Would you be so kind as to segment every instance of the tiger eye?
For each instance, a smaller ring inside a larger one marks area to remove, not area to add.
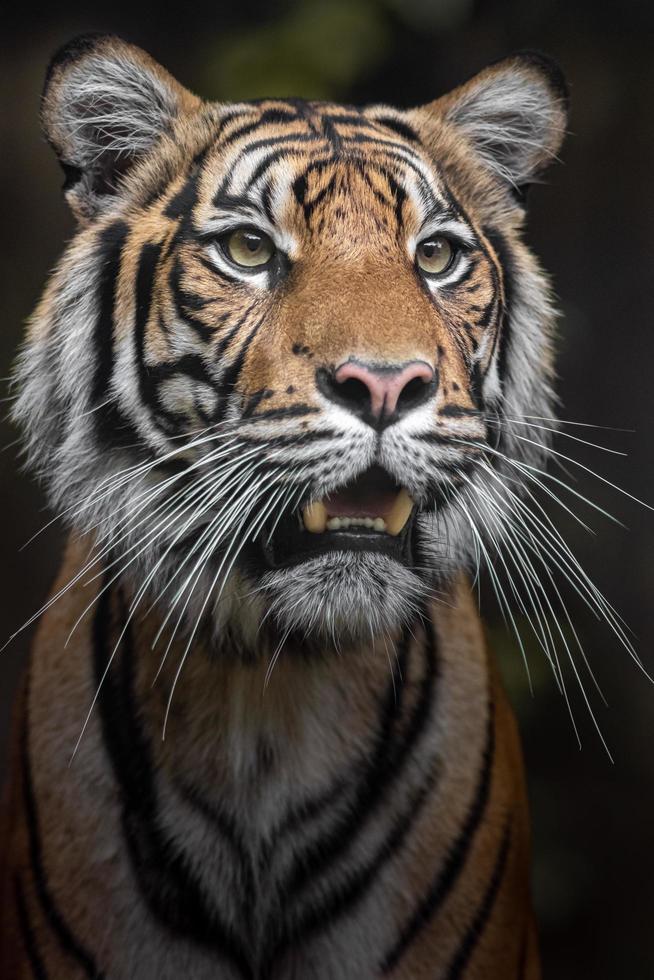
[[[423,271],[433,274],[440,274],[446,271],[452,263],[454,258],[454,248],[447,238],[440,236],[436,236],[420,243],[416,250],[416,260],[418,265]]]
[[[247,267],[254,267],[266,265],[275,253],[275,247],[269,236],[264,233],[248,229],[237,229],[227,237],[224,247],[229,258],[236,264]]]

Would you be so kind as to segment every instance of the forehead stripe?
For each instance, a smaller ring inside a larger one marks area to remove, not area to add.
[[[262,148],[269,148],[273,150],[283,144],[298,143],[324,143],[323,139],[312,134],[302,133],[292,133],[259,140],[247,145],[240,150],[238,154],[229,164],[229,171],[223,180],[218,190],[217,195],[228,193],[233,181],[234,175],[240,163],[253,153]],[[223,145],[219,144],[217,148],[219,152],[223,149]],[[285,152],[290,152],[287,148]]]

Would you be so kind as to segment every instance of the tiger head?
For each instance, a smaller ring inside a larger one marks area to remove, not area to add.
[[[493,534],[482,502],[498,491],[492,477],[504,467],[534,465],[544,434],[521,440],[511,424],[527,416],[551,416],[551,333],[554,318],[546,280],[522,239],[525,191],[560,148],[566,120],[566,91],[557,68],[540,56],[522,54],[497,63],[445,97],[411,110],[276,99],[234,104],[205,103],[184,89],[145,53],[112,36],[86,36],[65,47],[51,63],[41,104],[44,130],[66,173],[65,193],[79,225],[35,312],[18,368],[17,418],[27,429],[29,458],[44,477],[56,506],[74,527],[97,535],[97,559],[132,577],[137,598],[154,595],[167,604],[173,621],[193,626],[210,616],[243,637],[255,635],[264,620],[279,633],[345,640],[393,629],[414,616],[429,595],[479,554]]]

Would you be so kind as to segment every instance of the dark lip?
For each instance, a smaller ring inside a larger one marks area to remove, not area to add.
[[[262,560],[268,570],[292,567],[310,559],[342,552],[366,552],[384,555],[412,568],[415,549],[414,540],[416,529],[415,510],[401,532],[396,536],[363,528],[313,533],[304,530],[299,512],[295,511],[281,518],[271,535],[271,528],[265,528],[259,540]]]

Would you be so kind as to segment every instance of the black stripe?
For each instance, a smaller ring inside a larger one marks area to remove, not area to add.
[[[241,907],[240,915],[245,925],[245,933],[252,935],[254,926],[253,918],[257,893],[253,860],[242,834],[233,818],[223,809],[206,799],[198,788],[190,784],[181,782],[176,785],[179,793],[189,806],[200,814],[220,836],[221,840],[227,844],[238,867],[241,880],[242,894],[231,898],[232,902],[238,901]]]
[[[288,155],[288,149],[284,147],[276,149],[263,158],[257,166],[255,170],[250,177],[246,186],[246,193],[250,191],[252,188],[278,160]]]
[[[172,362],[161,364],[149,365],[146,360],[146,337],[156,276],[162,252],[162,243],[147,243],[141,248],[136,283],[136,307],[134,331],[134,354],[139,385],[139,392],[142,402],[149,409],[153,419],[163,427],[168,435],[177,433],[189,423],[186,414],[172,412],[166,409],[159,398],[159,384],[178,374],[183,374],[214,389],[214,382],[199,355],[187,354]],[[202,416],[201,410],[196,405],[196,411]]]
[[[295,806],[288,812],[270,834],[271,850],[279,845],[284,839],[293,834],[300,828],[306,830],[307,824],[319,816],[324,815],[329,805],[334,802],[342,799],[342,795],[351,783],[351,779],[339,776],[334,779],[331,785],[327,789]]]
[[[403,685],[395,681],[395,688],[390,684],[377,743],[355,798],[346,815],[337,821],[328,834],[324,835],[298,855],[283,888],[293,898],[345,852],[365,827],[366,823],[396,784],[410,755],[427,724],[433,709],[434,684],[437,676],[437,661],[433,628],[428,621],[425,625],[425,668],[418,697],[402,738],[396,739],[394,729],[399,718]],[[398,654],[399,670],[404,675],[409,639],[405,634]],[[400,695],[396,700],[396,689]]]
[[[233,362],[228,365],[216,386],[218,401],[214,415],[214,424],[219,424],[225,420],[230,395],[233,393],[240,376],[247,354],[254,339],[264,321],[264,316],[256,321],[243,342]],[[236,332],[236,327],[226,339],[226,344]]]
[[[208,371],[201,357],[196,354],[186,354],[174,361],[162,364],[150,365],[146,363],[146,330],[149,319],[156,273],[161,257],[162,247],[161,243],[148,243],[142,247],[138,268],[136,288],[136,311],[134,333],[134,344],[140,395],[143,402],[150,410],[154,418],[164,426],[168,434],[176,432],[188,422],[186,415],[168,411],[162,404],[158,394],[161,383],[176,375],[185,375],[195,381],[214,389],[214,380]]]
[[[459,947],[443,980],[460,980],[466,967],[470,960],[482,936],[490,915],[505,872],[511,840],[510,826],[507,821],[504,831],[492,875],[481,903]]]
[[[299,403],[294,405],[286,407],[265,410],[260,412],[251,413],[247,420],[253,422],[292,417],[303,417],[307,415],[320,413],[320,409],[314,406]]]
[[[136,367],[139,383],[139,391],[142,401],[153,410],[157,406],[153,404],[151,379],[146,361],[146,330],[150,315],[153,288],[158,264],[162,248],[161,243],[147,243],[142,246],[139,260],[136,284],[136,303],[134,333],[134,344]]]
[[[342,137],[339,131],[329,115],[325,114],[320,117],[320,121],[323,134],[335,155],[340,155],[342,144]]]
[[[489,798],[495,745],[494,716],[494,707],[492,702],[489,707],[485,747],[476,791],[464,824],[447,857],[426,894],[420,901],[411,916],[402,929],[397,940],[383,961],[382,972],[388,973],[395,967],[416,937],[436,914],[452,890],[461,872],[478,828],[484,815]]]
[[[396,718],[400,712],[408,660],[409,644],[409,636],[408,631],[402,638],[397,650],[392,675],[385,693],[378,734],[375,740],[375,749],[372,761],[368,762],[361,782],[357,787],[357,799],[361,799],[365,794],[364,785],[374,781],[375,774],[380,764],[380,759],[389,743]],[[324,811],[324,807],[331,801],[341,799],[341,794],[353,781],[339,775],[328,789],[292,808],[281,821],[271,836],[272,842],[276,845],[285,837],[316,816]],[[348,809],[353,809],[354,803]]]
[[[379,152],[387,160],[391,160],[401,169],[410,169],[414,174],[417,180],[421,199],[429,214],[436,214],[446,217],[450,216],[441,201],[436,198],[431,187],[425,179],[423,171],[417,163],[407,158],[404,154],[411,152],[408,148],[396,143],[374,139],[361,139],[356,142],[373,142],[379,144],[383,144]]]
[[[451,291],[453,292],[460,289],[472,276],[477,270],[479,263],[479,259],[473,256],[470,260],[467,268],[461,276],[452,284]],[[474,292],[481,286],[478,282],[473,288]],[[470,325],[465,324],[469,329]]]
[[[285,124],[298,121],[298,114],[295,107],[288,108],[282,105],[277,105],[263,110],[259,118],[260,124]]]
[[[159,385],[176,375],[182,374],[214,390],[214,381],[199,354],[186,354],[176,360],[162,364],[150,365],[146,363],[146,330],[149,319],[154,282],[161,255],[161,244],[148,243],[142,247],[137,277],[136,292],[136,315],[134,329],[134,344],[141,399],[157,420],[163,423],[169,433],[177,430],[187,422],[186,416],[167,411],[161,403],[159,396]],[[205,302],[197,297],[199,303]]]
[[[334,193],[337,181],[336,174],[333,173],[326,185],[316,192],[314,196],[309,200],[303,199],[303,208],[305,223],[309,225],[313,212],[320,204],[324,200]]]
[[[214,803],[207,800],[199,788],[189,783],[180,781],[176,785],[180,795],[192,809],[196,810],[215,828],[228,844],[238,862],[246,869],[250,862],[249,853],[243,836],[232,816]]]
[[[122,221],[117,221],[104,229],[99,235],[100,249],[98,264],[101,269],[101,275],[98,299],[99,303],[99,313],[94,330],[94,348],[96,352],[96,364],[91,396],[92,404],[97,405],[106,398],[113,373],[114,359],[114,308],[116,291],[122,258],[122,252],[129,230],[128,225]]]
[[[284,146],[290,143],[319,143],[325,141],[319,136],[299,130],[291,133],[270,137],[260,139],[246,145],[241,151],[239,155],[232,165],[232,172],[235,170],[238,164],[244,157],[249,156],[260,149],[268,148],[272,150],[279,146]]]
[[[437,667],[433,629],[430,623],[425,623],[425,668],[419,694],[404,734],[398,744],[394,730],[400,718],[404,678],[408,648],[408,632],[403,638],[392,680],[387,691],[376,748],[355,796],[349,803],[346,815],[338,820],[329,832],[321,836],[297,857],[290,875],[279,891],[285,908],[303,887],[315,884],[320,873],[334,864],[348,849],[363,830],[369,817],[383,801],[389,789],[397,784],[406,760],[424,729],[431,714]],[[325,929],[363,897],[381,871],[403,845],[432,788],[438,772],[438,765],[433,765],[427,778],[411,793],[409,801],[370,860],[357,867],[352,868],[341,883],[327,890],[321,901],[306,908],[290,928],[277,939],[267,958],[272,961],[281,957],[291,945],[303,943],[317,929]]]
[[[360,132],[342,134],[343,141],[352,142],[358,144],[372,144],[389,149],[391,153],[395,153],[404,162],[408,163],[404,154],[414,158],[415,166],[422,162],[418,154],[414,152],[411,148],[395,141],[389,140],[379,135],[372,135]]]
[[[503,310],[500,296],[501,284],[496,263],[485,243],[479,237],[476,226],[470,217],[467,211],[451,190],[446,181],[442,169],[436,168],[440,178],[443,192],[453,210],[468,226],[475,233],[478,240],[478,247],[489,263],[493,284],[494,297],[498,304],[498,312],[497,319],[501,327],[503,316]],[[471,393],[481,411],[484,412],[483,385],[485,374],[481,370],[480,364],[477,360],[472,367],[471,378]],[[493,308],[491,304],[482,316],[479,326],[486,326],[486,318],[490,323],[490,315]],[[470,336],[473,352],[477,351],[479,344]],[[489,242],[490,238],[485,229],[481,229],[483,234]],[[498,343],[497,333],[494,339],[494,345]],[[492,355],[487,364],[492,364]],[[453,338],[457,339],[456,333]]]
[[[226,191],[223,183],[212,199],[212,203],[215,208],[221,211],[234,211],[249,210],[253,209],[258,210],[258,202],[245,192],[241,194],[234,194]],[[208,231],[199,235],[199,237],[205,240],[213,240],[216,236],[216,232]]]
[[[406,192],[400,185],[392,174],[384,168],[379,167],[380,172],[382,172],[387,179],[394,201],[394,208],[398,230],[398,234],[402,230],[403,226],[403,209],[404,203],[407,197]]]
[[[357,127],[363,127],[374,130],[374,123],[361,113],[356,112],[341,112],[343,113],[325,112],[321,113],[320,117],[321,123],[340,124]]]
[[[452,417],[480,417],[481,413],[477,408],[473,408],[452,403],[448,403],[441,407],[438,413],[439,416]]]
[[[246,322],[256,303],[250,304],[224,337],[221,338],[212,356],[216,362],[220,360],[226,352]]]
[[[268,124],[287,124],[298,121],[296,114],[290,114],[286,117],[282,118],[273,118],[273,111],[264,112],[253,121],[236,127],[224,136],[221,141],[221,149],[223,150],[240,138],[247,136]]]
[[[28,956],[33,976],[38,980],[48,980],[48,974],[39,950],[37,940],[31,924],[20,877],[16,875],[14,882],[15,900],[22,940]]]
[[[182,266],[178,255],[172,265],[169,277],[169,283],[176,314],[183,323],[187,325],[198,335],[199,339],[206,343],[212,339],[215,331],[213,327],[206,324],[193,315],[190,311],[197,307],[191,294],[181,286]]]
[[[281,887],[282,894],[294,897],[306,886],[312,884],[320,873],[327,868],[350,846],[395,780],[408,749],[406,745],[408,735],[398,748],[393,740],[395,726],[400,716],[402,704],[409,644],[409,635],[407,630],[402,639],[393,673],[389,681],[375,745],[354,799],[346,814],[338,820],[329,832],[296,854],[293,864]]]
[[[496,292],[483,311],[482,314],[475,324],[476,327],[484,329],[488,327],[492,320],[499,301],[499,297]]]
[[[104,743],[121,793],[123,831],[134,874],[146,903],[159,922],[172,933],[201,944],[228,960],[239,976],[249,980],[254,977],[248,952],[230,927],[223,923],[194,874],[189,862],[173,840],[161,829],[151,751],[140,721],[133,688],[134,684],[135,655],[131,626],[127,624],[127,609],[122,598],[119,621],[114,623],[112,609],[113,593],[107,588],[100,593],[93,629],[95,672],[99,692],[98,703]],[[100,684],[108,664],[112,646],[111,635],[125,626],[118,664],[112,666]]]
[[[239,440],[245,444],[253,446],[258,445],[273,448],[280,447],[284,445],[291,446],[299,446],[311,442],[318,442],[324,440],[336,438],[337,434],[334,430],[328,429],[318,431],[311,431],[290,435],[279,435],[262,439],[257,438],[246,434],[239,434]]]
[[[497,228],[485,227],[483,231],[496,254],[500,266],[502,270],[505,300],[501,313],[499,330],[498,369],[500,378],[504,380],[507,376],[507,367],[512,342],[510,313],[513,303],[515,277],[516,279],[515,265],[510,248],[504,235]]]
[[[241,417],[243,421],[248,420],[256,410],[261,402],[270,398],[274,395],[273,390],[265,387],[254,392],[248,396],[244,403]]]
[[[51,892],[44,865],[39,825],[38,810],[32,779],[28,740],[28,712],[26,708],[21,739],[21,754],[24,806],[28,832],[31,869],[38,899],[45,917],[64,952],[76,961],[87,977],[97,980],[102,980],[104,975],[98,968],[92,955],[73,933],[58,907]]]
[[[383,869],[393,858],[403,846],[433,788],[440,770],[439,760],[435,759],[430,767],[428,777],[410,795],[405,808],[393,823],[390,831],[381,842],[370,860],[347,875],[343,881],[331,889],[322,901],[309,907],[282,937],[277,942],[273,949],[268,951],[267,960],[272,963],[280,960],[291,945],[300,945],[317,931],[324,931],[362,899]]]
[[[309,183],[308,178],[314,172],[320,175],[329,167],[336,163],[336,157],[332,155],[327,157],[323,156],[313,160],[308,164],[300,174],[298,174],[293,182],[292,189],[295,198],[299,206],[303,209],[305,221],[307,224],[310,217],[312,207],[314,202],[307,202],[307,196]]]
[[[92,417],[97,437],[101,443],[137,448],[142,442],[134,425],[124,415],[116,403],[110,396],[115,357],[114,344],[114,316],[115,298],[122,258],[122,252],[129,230],[126,222],[116,221],[103,230],[99,237],[101,275],[98,294],[99,311],[94,330],[94,346],[96,362],[91,393],[91,402],[95,408]]]
[[[184,219],[188,221],[191,213],[197,202],[199,181],[204,161],[209,148],[208,146],[197,154],[191,166],[187,179],[179,190],[170,200],[164,210],[164,216],[172,220]],[[211,137],[213,143],[215,137]]]
[[[223,269],[206,257],[201,255],[199,259],[200,264],[211,274],[213,278],[232,286],[243,288],[244,282],[237,275],[230,273]],[[218,297],[214,296],[208,302],[215,303]],[[185,308],[183,311],[185,315],[188,315]]]
[[[181,284],[182,269],[180,260],[178,255],[174,262],[169,278],[169,282],[178,306],[185,315],[189,312],[201,312],[217,302],[217,296],[203,297],[183,288]],[[200,263],[213,273],[217,271],[216,266],[200,255]],[[218,318],[219,322],[225,319],[227,315],[223,314]]]
[[[242,160],[253,153],[260,149],[267,148],[273,150],[278,147],[293,143],[323,143],[323,139],[315,134],[300,131],[280,136],[270,137],[249,143],[239,152],[237,157],[231,164],[229,173],[224,178],[213,199],[214,207],[220,207],[220,203],[230,186],[232,175]],[[259,123],[252,125],[252,129],[258,128]]]
[[[392,130],[407,140],[416,143],[421,143],[420,137],[414,128],[407,123],[394,117],[386,116],[374,117],[374,122]]]

